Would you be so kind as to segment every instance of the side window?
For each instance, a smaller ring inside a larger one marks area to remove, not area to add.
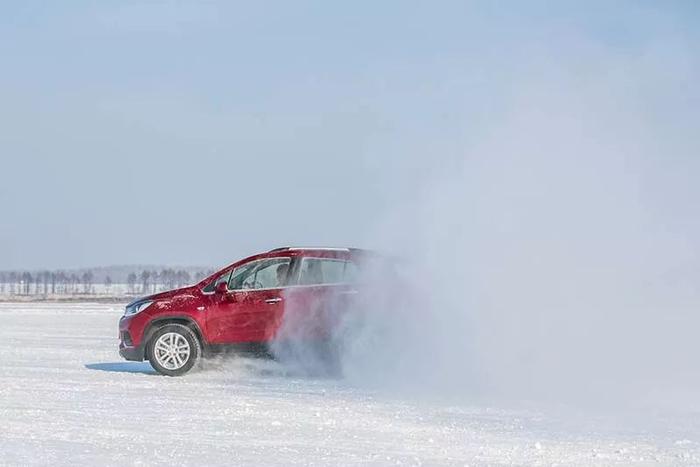
[[[231,274],[231,270],[217,277],[214,281],[210,282],[207,286],[202,289],[203,292],[208,293],[214,292],[215,289],[218,284],[222,282],[228,282]]]
[[[322,258],[303,258],[301,266],[298,284],[303,285],[335,284],[347,282],[355,275],[351,271],[348,275],[349,268],[355,267],[352,263],[342,260]]]
[[[233,290],[263,289],[285,287],[289,269],[290,258],[271,258],[251,262],[234,269],[230,279],[228,289]]]
[[[349,283],[353,283],[358,282],[360,274],[358,267],[354,262],[350,261],[345,261],[345,268],[344,272],[343,281]]]

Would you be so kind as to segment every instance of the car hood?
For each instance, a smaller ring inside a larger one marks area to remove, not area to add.
[[[141,297],[131,302],[134,303],[144,301],[155,301],[170,300],[176,298],[183,297],[190,297],[195,294],[197,290],[196,286],[190,286],[182,288],[175,289]]]

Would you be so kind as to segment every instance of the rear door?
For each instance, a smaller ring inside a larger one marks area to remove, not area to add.
[[[280,331],[280,337],[294,339],[324,339],[329,337],[343,316],[352,305],[357,290],[350,279],[356,274],[355,265],[349,260],[342,258],[318,257],[305,257],[297,259],[290,282],[290,286],[285,294],[286,301],[284,323]]]

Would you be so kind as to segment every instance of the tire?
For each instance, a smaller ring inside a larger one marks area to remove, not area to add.
[[[191,328],[181,324],[167,324],[156,330],[147,344],[148,359],[153,368],[160,374],[168,376],[180,376],[190,371],[195,365],[202,355],[201,345],[197,336]]]

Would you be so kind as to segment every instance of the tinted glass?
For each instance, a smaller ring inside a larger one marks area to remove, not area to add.
[[[302,261],[298,284],[303,285],[333,284],[346,282],[345,274],[347,261],[342,260],[315,258],[304,258]]]
[[[359,277],[359,270],[357,265],[351,261],[347,261],[345,264],[344,276],[343,277],[343,282],[353,283],[358,281]]]
[[[219,283],[224,282],[228,282],[231,274],[231,272],[230,271],[223,274],[218,277],[213,281],[207,285],[204,289],[202,289],[204,293],[212,292],[215,290],[216,286]]]

